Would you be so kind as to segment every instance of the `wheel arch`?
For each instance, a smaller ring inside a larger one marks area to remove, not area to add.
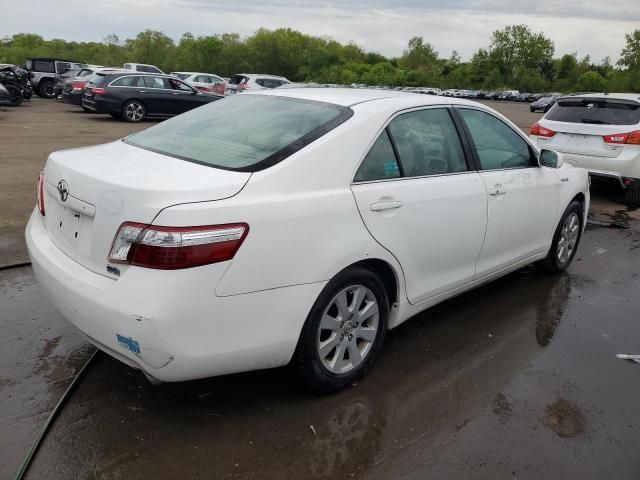
[[[400,295],[399,288],[400,284],[398,274],[392,265],[384,260],[376,258],[372,258],[359,261],[352,264],[345,268],[346,269],[356,266],[361,266],[367,268],[379,277],[383,284],[391,307],[396,303],[397,303]]]

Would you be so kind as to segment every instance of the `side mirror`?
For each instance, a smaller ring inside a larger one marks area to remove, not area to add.
[[[540,155],[539,162],[541,166],[545,166],[551,168],[559,168],[564,164],[563,155],[557,152],[550,150],[543,149]]]

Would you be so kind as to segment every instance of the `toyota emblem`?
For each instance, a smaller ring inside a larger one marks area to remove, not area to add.
[[[58,182],[57,189],[58,193],[61,201],[64,202],[68,199],[69,191],[68,186],[65,180],[61,180]]]

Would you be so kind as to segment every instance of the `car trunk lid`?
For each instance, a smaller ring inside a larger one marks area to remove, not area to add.
[[[236,195],[245,185],[251,174],[244,172],[234,172],[201,165],[146,150],[118,141],[103,145],[57,152],[50,155],[45,168],[45,221],[49,236],[60,249],[76,261],[95,272],[115,277],[113,272],[107,272],[107,259],[112,242],[120,225],[126,221],[150,224],[161,210],[169,206],[184,203],[219,200]]]

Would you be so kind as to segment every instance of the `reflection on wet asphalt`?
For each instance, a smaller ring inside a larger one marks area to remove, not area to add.
[[[41,294],[29,267],[0,272],[0,453],[0,479],[10,478],[14,475],[49,413],[77,372],[93,350],[70,324],[53,311]]]
[[[379,362],[366,378],[349,390],[332,396],[317,397],[302,391],[285,368],[192,382],[151,386],[141,375],[102,354],[56,422],[33,465],[28,478],[67,479],[168,478],[237,478],[262,479],[337,478],[482,478],[555,479],[594,478],[637,479],[640,471],[639,429],[640,365],[615,359],[615,353],[640,353],[639,297],[640,258],[635,250],[640,242],[639,222],[632,220],[628,230],[590,226],[573,265],[565,275],[546,276],[529,267],[427,311],[391,332]],[[37,319],[40,329],[54,318],[57,333],[35,347],[29,343],[34,333],[21,329],[22,343],[40,354],[60,351],[73,334],[39,302],[14,308],[15,317]],[[55,371],[66,372],[64,360],[53,360],[44,367],[37,360],[22,368],[21,375],[41,375],[45,395]],[[17,379],[3,371],[5,382]]]

